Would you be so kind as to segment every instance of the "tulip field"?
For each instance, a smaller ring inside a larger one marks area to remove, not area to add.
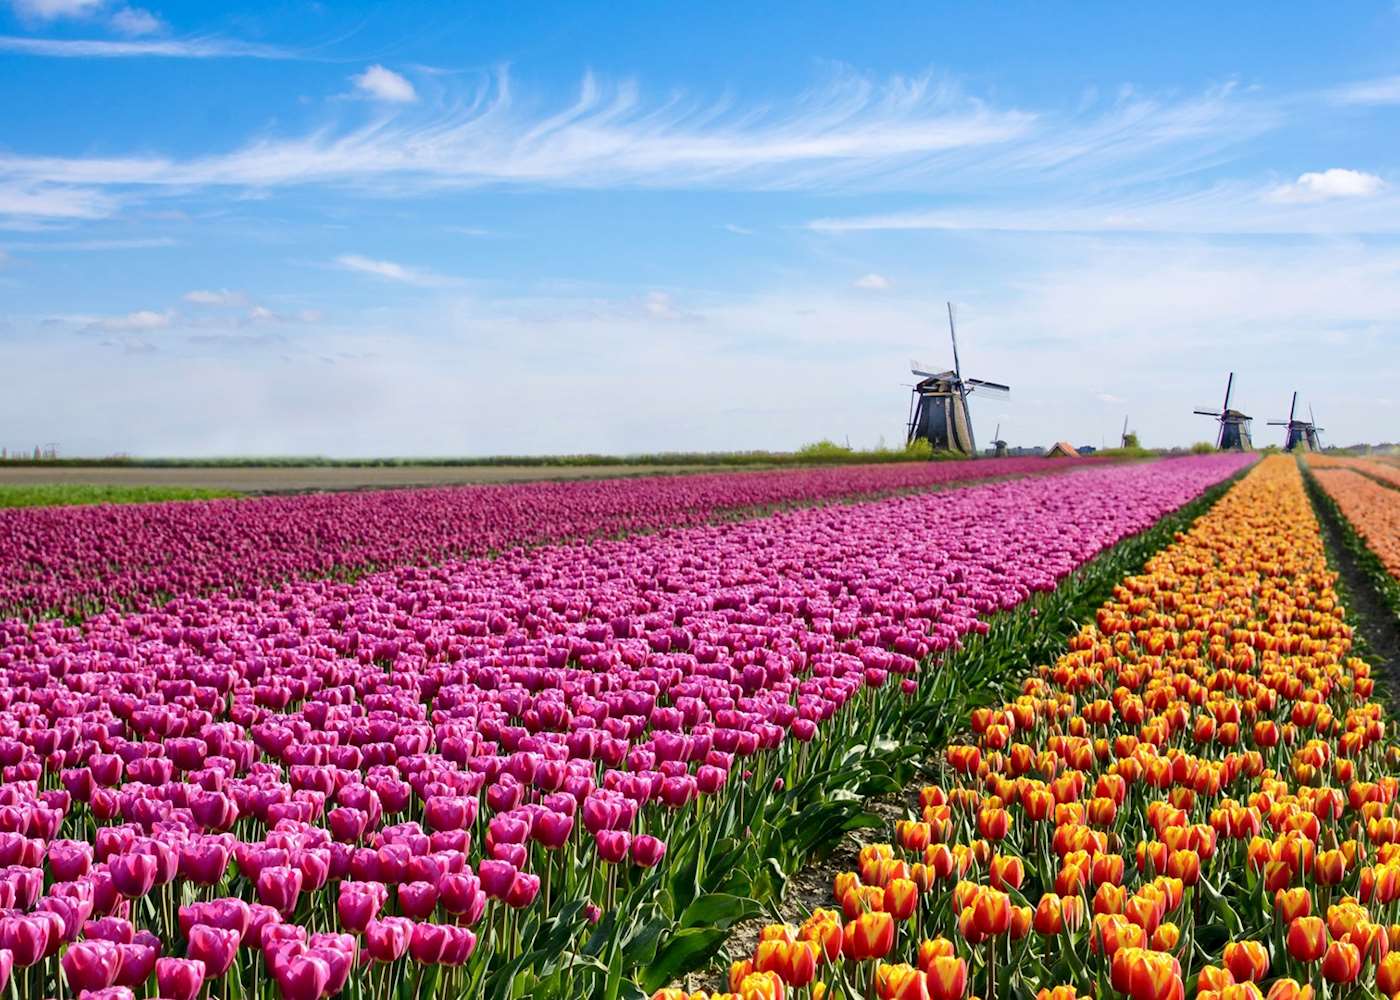
[[[351,493],[174,503],[0,510],[0,615],[83,615],[115,606],[139,610],[172,596],[252,588],[302,577],[340,574],[475,555],[560,539],[603,536],[703,523],[720,513],[885,494],[980,479],[1054,472],[1102,460],[1079,459],[1048,463],[1032,457],[731,474]]]
[[[1370,666],[1359,657],[1303,473],[1294,459],[1222,453],[1130,464],[1029,460],[0,512],[0,649],[0,986],[16,999],[411,1000],[430,997],[802,1000],[1127,997],[1139,1000],[1394,996],[1400,988],[1400,769]],[[763,929],[751,954],[730,951],[733,928],[777,911],[789,876],[848,833],[882,825],[862,803],[912,787],[908,814],[832,880],[829,904]],[[1365,539],[1373,500],[1348,508],[1349,471],[1308,471]],[[686,992],[686,976],[714,977],[715,993]]]
[[[1267,458],[1188,531],[1121,584],[1057,658],[1025,677],[1016,698],[971,712],[967,740],[952,743],[909,816],[895,824],[890,841],[862,848],[856,869],[835,876],[831,908],[817,908],[799,925],[770,925],[752,955],[733,964],[731,986],[742,996],[1016,997],[1253,998],[1394,996],[1400,987],[1400,830],[1394,811],[1400,751],[1387,741],[1386,720],[1368,664],[1352,654],[1352,637],[1300,474],[1291,457]]]

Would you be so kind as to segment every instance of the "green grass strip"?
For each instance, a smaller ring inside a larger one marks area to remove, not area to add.
[[[122,504],[169,501],[203,500],[237,496],[233,492],[210,489],[168,486],[132,486],[69,484],[47,484],[25,485],[0,484],[0,508],[43,507],[106,504]]]

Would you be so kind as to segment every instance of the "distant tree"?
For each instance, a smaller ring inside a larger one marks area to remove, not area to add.
[[[1124,434],[1123,439],[1122,448],[1133,449],[1141,447],[1138,435],[1135,431],[1131,431]]]
[[[1206,454],[1216,451],[1215,446],[1209,442],[1198,442],[1192,445],[1191,450],[1192,454]]]

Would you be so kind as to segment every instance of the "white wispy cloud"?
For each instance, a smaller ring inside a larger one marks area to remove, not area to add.
[[[189,303],[202,306],[219,307],[237,307],[249,305],[249,298],[246,293],[239,291],[232,291],[227,289],[211,290],[196,289],[184,294],[183,300]]]
[[[90,187],[77,187],[69,185],[53,185],[28,181],[9,183],[0,180],[0,225],[7,219],[31,219],[82,220],[101,218],[111,214],[116,208],[117,198]]]
[[[345,129],[325,127],[295,138],[259,138],[232,152],[184,159],[144,156],[84,158],[0,156],[0,176],[32,183],[186,189],[203,186],[267,187],[335,183],[371,184],[393,191],[493,184],[593,187],[617,186],[698,187],[726,185],[759,188],[816,187],[853,182],[879,183],[889,171],[950,153],[1005,143],[1027,134],[1036,116],[1017,110],[994,110],[928,78],[875,80],[848,72],[778,109],[670,100],[648,104],[634,83],[607,86],[588,75],[573,103],[560,110],[533,114],[515,95],[504,71],[489,77],[450,110],[426,109]],[[141,42],[104,44],[154,46],[192,43]]]
[[[371,258],[357,254],[344,254],[335,258],[334,264],[343,270],[370,275],[390,281],[422,287],[440,287],[453,283],[451,279],[426,270],[409,267],[393,261]]]
[[[892,282],[886,277],[877,273],[869,273],[853,281],[853,287],[866,290],[887,290],[892,287]]]
[[[411,82],[403,76],[381,65],[375,64],[351,78],[357,89],[362,93],[375,100],[393,103],[411,103],[416,101],[418,96]]]
[[[1303,175],[1293,184],[1235,180],[1194,187],[1146,188],[1104,193],[1096,199],[1054,189],[1008,192],[996,205],[954,204],[934,209],[916,207],[889,213],[811,219],[805,225],[810,231],[832,235],[887,231],[1063,233],[1258,234],[1400,233],[1400,195],[1376,176],[1351,171],[1329,172]]]
[[[11,4],[18,15],[23,19],[37,21],[47,21],[65,18],[77,18],[90,17],[102,9],[106,0],[11,0]]]
[[[111,3],[106,0],[12,0],[12,5],[21,21],[31,24],[42,24],[62,20],[104,21],[110,29],[127,36],[141,36],[159,32],[165,27],[160,18],[146,9]]]
[[[112,28],[122,34],[129,36],[144,36],[162,31],[166,27],[161,19],[151,12],[142,8],[122,7],[112,13],[109,22]]]
[[[1284,202],[1316,202],[1342,198],[1366,198],[1378,193],[1387,185],[1379,176],[1361,171],[1339,168],[1332,168],[1323,171],[1302,173],[1295,182],[1278,186],[1269,195],[1274,200]]]
[[[93,252],[164,248],[178,245],[178,241],[170,237],[135,237],[129,238],[48,240],[6,241],[7,249],[31,252]]]
[[[276,60],[297,58],[296,54],[280,47],[211,36],[177,39],[110,40],[106,39],[67,39],[14,36],[0,36],[0,51],[33,56],[61,58],[129,58],[150,57],[184,59],[246,58]]]
[[[1400,104],[1400,74],[1356,83],[1334,90],[1330,96],[1337,103],[1347,105],[1381,105]]]
[[[122,315],[91,318],[86,325],[86,329],[117,333],[128,332],[149,331],[169,328],[176,317],[172,310],[158,311],[146,309],[133,311]]]

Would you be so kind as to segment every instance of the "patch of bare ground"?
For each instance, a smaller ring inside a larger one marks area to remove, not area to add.
[[[630,477],[740,471],[754,471],[754,466],[692,465],[606,465],[567,467],[556,465],[449,466],[429,465],[364,466],[134,467],[0,466],[0,483],[17,485],[68,484],[112,486],[176,486],[253,493],[284,493],[337,491]]]

